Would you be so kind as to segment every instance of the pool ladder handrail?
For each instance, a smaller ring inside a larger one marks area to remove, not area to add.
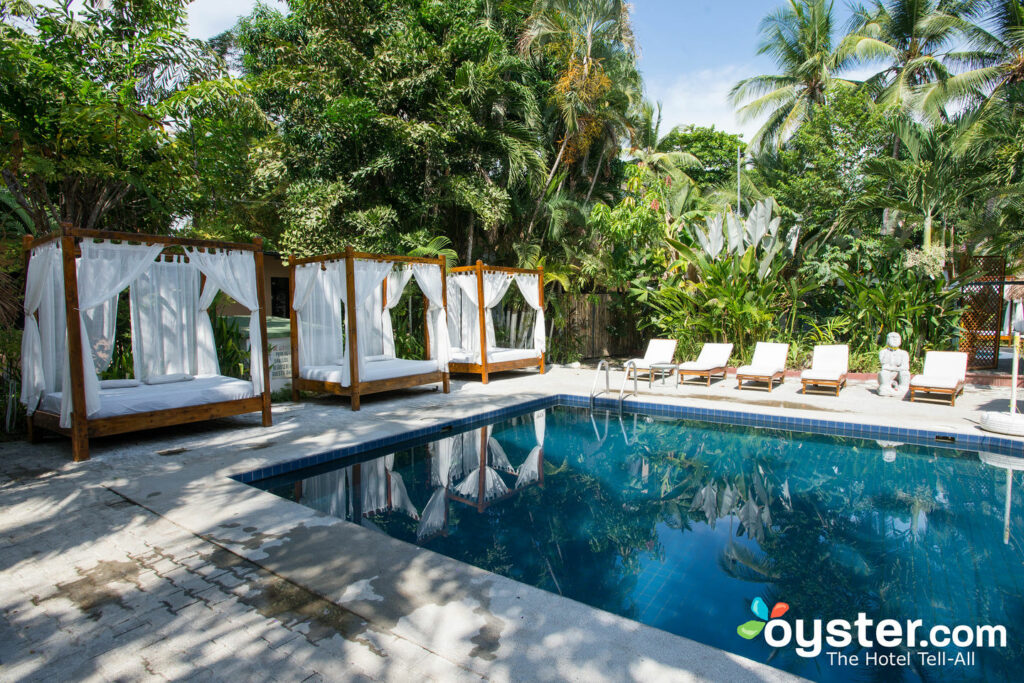
[[[610,394],[610,365],[608,360],[602,358],[597,367],[589,399],[589,405],[592,410],[595,397],[603,393]],[[602,391],[597,391],[598,381],[602,367],[605,373],[605,389]]]
[[[633,371],[633,378],[634,387],[631,395],[638,396],[638,376],[635,360],[630,360],[624,365],[625,375],[618,397],[619,410],[621,411],[624,399],[624,393],[630,377],[629,369],[632,367]]]

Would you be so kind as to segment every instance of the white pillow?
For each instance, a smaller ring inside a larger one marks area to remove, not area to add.
[[[112,389],[137,387],[141,383],[136,379],[109,379],[109,380],[100,380],[100,389]]]
[[[156,385],[188,381],[196,379],[192,375],[183,373],[175,373],[177,374],[159,375],[150,376],[144,380],[147,385]]]
[[[389,357],[383,354],[375,355],[367,356],[365,360],[368,362],[381,361],[385,360]]]

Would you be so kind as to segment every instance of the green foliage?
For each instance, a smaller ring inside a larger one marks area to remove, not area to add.
[[[669,133],[667,143],[670,148],[693,155],[700,163],[699,167],[687,170],[687,174],[700,187],[710,187],[729,182],[735,183],[737,149],[746,152],[746,146],[740,136],[716,129],[714,126],[708,127],[692,125],[678,127]]]
[[[140,3],[118,0],[108,3],[4,3],[0,8],[0,167],[8,195],[18,205],[20,222],[29,217],[33,232],[46,232],[65,220],[83,228],[126,227],[135,230],[167,230],[175,216],[189,209],[195,187],[188,166],[199,158],[197,149],[183,150],[181,131],[194,131],[197,124],[230,118],[236,122],[259,119],[259,113],[247,104],[247,90],[241,82],[228,77],[223,67],[201,42],[187,38],[186,5],[179,0],[162,0]]]
[[[947,349],[952,346],[962,312],[960,305],[961,293],[957,282],[947,284],[942,277],[932,277],[915,269],[902,267],[902,263],[898,261],[887,270],[877,269],[873,275],[854,274],[847,271],[839,273],[846,287],[841,301],[845,312],[856,324],[857,334],[851,336],[850,341],[854,351],[876,351],[883,345],[885,335],[892,330],[901,334],[905,347],[912,359],[920,357],[923,351],[931,348]]]
[[[251,354],[247,347],[248,337],[240,328],[237,320],[216,314],[215,308],[211,307],[210,316],[213,329],[215,345],[221,374],[231,377],[243,379],[248,378]]]

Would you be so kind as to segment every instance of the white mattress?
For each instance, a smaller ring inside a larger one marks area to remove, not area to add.
[[[429,373],[438,371],[438,364],[436,360],[387,359],[389,360],[368,361],[365,365],[365,373],[359,377],[361,382],[389,379]],[[305,366],[300,368],[300,376],[305,379],[336,383],[348,386],[348,382],[342,382],[343,366],[339,365],[325,365],[323,366]]]
[[[509,361],[528,359],[539,359],[539,355],[534,349],[493,348],[487,350],[487,359],[488,363],[497,363]],[[451,355],[451,362],[458,363],[478,363],[479,359],[478,354],[469,352],[462,349],[454,348]]]
[[[100,390],[101,408],[97,413],[90,415],[91,419],[119,416],[159,410],[174,409],[253,397],[254,393],[251,381],[216,375],[204,375],[188,381],[156,385],[141,384],[134,387]],[[62,393],[57,392],[44,395],[39,408],[46,412],[59,414]]]

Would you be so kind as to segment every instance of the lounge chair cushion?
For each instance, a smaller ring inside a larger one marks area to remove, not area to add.
[[[812,368],[801,371],[801,380],[820,381],[838,381],[845,372],[838,369],[833,369],[817,370]]]
[[[643,359],[634,359],[643,361],[647,364],[642,367],[650,367],[651,364],[660,363],[669,363],[673,362],[677,341],[672,339],[652,339],[649,342]]]
[[[848,345],[816,345],[813,351],[811,371],[832,374],[837,376],[848,372],[849,354]]]
[[[963,380],[953,375],[937,376],[916,375],[911,380],[910,385],[915,387],[945,389],[953,389]]]
[[[706,371],[727,366],[730,355],[731,356],[733,345],[728,343],[705,343],[698,357],[695,361],[688,361],[683,363],[678,366],[680,370],[701,371]]]
[[[785,370],[784,366],[765,366],[759,367],[752,365],[745,365],[737,368],[737,375],[753,376],[760,377],[770,377]]]
[[[968,358],[968,354],[961,352],[927,351],[925,358],[922,376],[930,378],[935,377],[955,377],[960,381],[965,380]]]
[[[737,371],[737,375],[745,375],[763,377],[771,376],[784,371],[788,354],[788,344],[782,343],[757,342],[751,363],[740,367]]]

